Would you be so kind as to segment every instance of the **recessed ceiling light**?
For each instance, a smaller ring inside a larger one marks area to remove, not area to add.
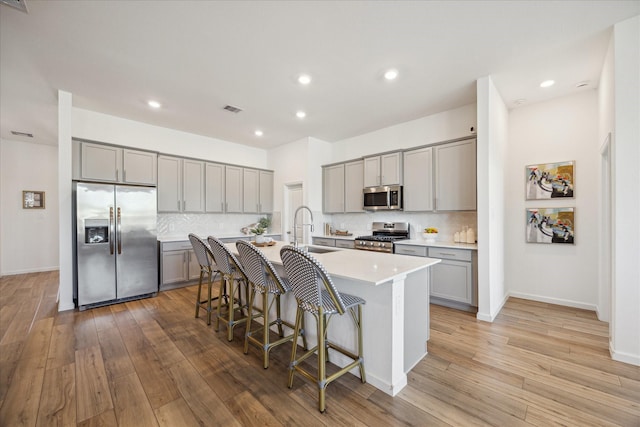
[[[262,136],[263,136],[263,131],[258,129],[259,130],[255,130],[254,134],[259,137]]]
[[[300,84],[307,85],[311,82],[311,78],[309,75],[303,74],[298,77],[298,81]]]
[[[148,100],[148,105],[152,108],[157,109],[161,107],[161,105],[158,101],[150,100],[149,102]]]
[[[546,88],[551,86],[555,84],[555,81],[553,80],[545,80],[547,81],[543,81],[540,85],[541,88]]]
[[[397,78],[398,75],[398,71],[395,69],[390,69],[386,71],[384,75],[385,79],[389,80],[393,80]]]
[[[306,117],[306,113],[303,111],[297,111],[296,114],[297,117],[301,119]]]

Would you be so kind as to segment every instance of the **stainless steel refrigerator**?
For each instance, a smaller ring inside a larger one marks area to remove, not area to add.
[[[76,182],[73,189],[74,197],[76,241],[74,254],[75,262],[75,296],[77,306],[81,309],[149,296],[158,291],[158,267],[156,226],[157,198],[155,188],[135,186]]]

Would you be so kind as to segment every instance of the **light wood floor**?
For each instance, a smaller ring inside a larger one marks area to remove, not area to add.
[[[598,321],[592,312],[511,298],[493,324],[480,322],[469,314],[432,305],[429,353],[409,374],[409,385],[394,399],[349,374],[328,386],[326,414],[318,413],[315,389],[298,377],[292,390],[286,387],[286,363],[290,348],[275,349],[270,368],[264,371],[256,350],[243,356],[239,329],[235,341],[227,343],[223,329],[218,334],[202,318],[194,319],[195,287],[165,292],[154,298],[80,312],[56,312],[57,271],[0,278],[0,426],[80,425],[84,426],[307,425],[450,425],[463,426],[640,425],[640,368],[610,360],[608,352],[608,325]]]

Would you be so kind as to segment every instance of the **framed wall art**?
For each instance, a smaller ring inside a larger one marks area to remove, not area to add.
[[[23,209],[45,209],[45,191],[32,191],[26,190],[28,191],[22,191],[22,201]]]
[[[526,209],[526,221],[525,226],[527,243],[571,244],[574,244],[575,236],[575,208],[571,207],[564,207],[562,208],[530,208]]]
[[[560,198],[574,198],[575,174],[575,161],[564,162],[531,165],[525,166],[525,192],[527,200],[536,200]]]

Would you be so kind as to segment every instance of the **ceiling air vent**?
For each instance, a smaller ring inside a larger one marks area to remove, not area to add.
[[[242,109],[241,108],[230,105],[226,105],[223,109],[233,113],[238,113],[242,111]]]
[[[26,137],[33,138],[33,134],[25,132],[13,131],[11,131],[12,134],[18,136],[22,136]],[[5,1],[1,0],[0,1],[4,1],[3,2]]]
[[[28,13],[25,0],[0,0],[0,4],[4,4],[10,6],[19,10],[23,12]]]

